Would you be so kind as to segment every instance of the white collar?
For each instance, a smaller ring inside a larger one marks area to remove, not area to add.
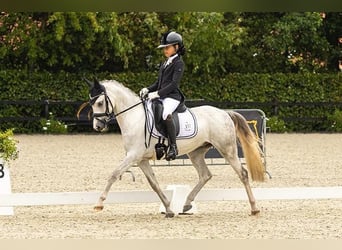
[[[172,63],[173,59],[177,57],[178,56],[177,52],[176,54],[168,58],[166,62],[164,67],[165,67]]]

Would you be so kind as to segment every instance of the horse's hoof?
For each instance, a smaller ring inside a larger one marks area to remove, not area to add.
[[[94,207],[94,210],[97,211],[102,211],[104,207],[103,205],[98,205]]]
[[[172,212],[167,213],[165,214],[165,218],[172,218],[176,215]]]
[[[192,205],[184,205],[183,209],[183,213],[187,212],[188,211],[192,208]]]
[[[253,210],[252,212],[251,210],[251,215],[258,215],[260,212],[260,210]]]

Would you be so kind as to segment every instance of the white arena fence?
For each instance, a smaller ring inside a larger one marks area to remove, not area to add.
[[[72,192],[50,193],[22,193],[0,194],[0,215],[13,215],[13,207],[20,206],[49,206],[72,205],[94,205],[101,193],[96,191],[92,192]],[[291,187],[287,188],[254,188],[253,190],[256,200],[296,200],[319,199],[342,199],[342,187]],[[116,192],[110,192],[104,204],[131,203],[160,203],[159,198],[155,192],[151,191],[120,191]],[[245,190],[241,188],[234,188],[230,189],[205,189],[200,191],[195,201],[219,201],[248,200]],[[187,195],[190,191],[189,185],[170,185],[164,192],[171,201],[171,208],[177,214],[182,213],[182,208]],[[188,212],[192,213],[198,212],[194,203],[194,208]],[[162,205],[160,205],[160,211],[164,211]]]
[[[34,206],[57,205],[80,205],[95,204],[101,194],[98,190],[91,192],[84,192],[36,193],[22,193],[0,194],[0,207],[13,206]],[[272,188],[253,188],[254,197],[258,200],[295,200],[318,199],[342,199],[342,186],[334,187],[294,187]],[[156,193],[152,191],[139,190],[137,191],[118,191],[110,192],[104,204],[129,203],[152,203],[161,202]],[[196,201],[249,201],[244,188],[231,188],[229,189],[205,189],[201,190],[195,200]],[[181,190],[190,191],[189,185],[169,185],[164,192],[172,202],[176,202],[174,193]],[[186,192],[182,193],[186,196]]]

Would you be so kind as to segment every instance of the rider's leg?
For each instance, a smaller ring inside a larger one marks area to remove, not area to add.
[[[168,116],[165,122],[168,134],[169,142],[169,151],[168,151],[166,156],[166,160],[174,160],[178,154],[178,152],[176,142],[176,131],[174,123],[172,117],[172,115],[168,115]]]
[[[168,160],[174,160],[176,157],[178,153],[176,142],[176,131],[174,122],[172,118],[172,114],[176,109],[178,106],[180,102],[177,100],[170,98],[165,98],[163,101],[164,110],[163,111],[163,119],[165,122],[166,127],[168,135],[169,143],[169,150],[166,156],[167,161]]]

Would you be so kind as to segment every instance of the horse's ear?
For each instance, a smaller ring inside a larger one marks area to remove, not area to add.
[[[101,85],[99,81],[95,76],[94,79],[94,88],[99,89],[101,88]]]
[[[94,83],[87,79],[88,78],[83,77],[83,80],[88,84],[89,88],[93,88],[94,87]]]

